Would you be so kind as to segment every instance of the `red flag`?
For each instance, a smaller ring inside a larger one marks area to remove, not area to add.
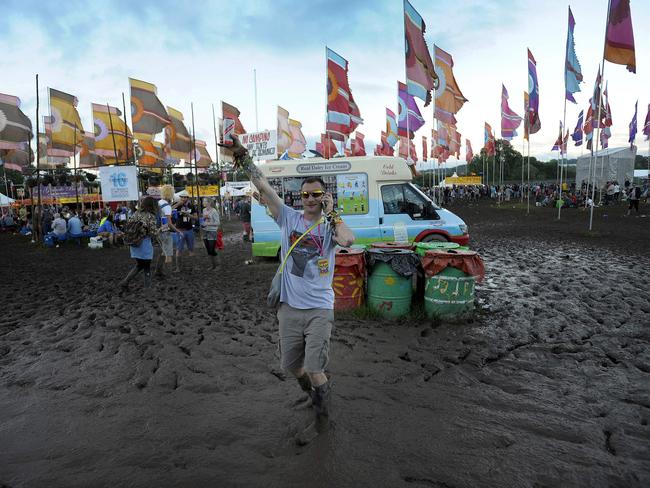
[[[352,156],[366,156],[366,152],[365,148],[364,139],[365,136],[357,131],[355,134],[355,138],[351,142],[351,150]]]
[[[473,151],[471,145],[470,139],[466,139],[466,160],[467,164],[470,164],[473,158]]]
[[[422,138],[422,160],[426,162],[427,160],[428,149],[427,148],[427,137],[423,135]]]

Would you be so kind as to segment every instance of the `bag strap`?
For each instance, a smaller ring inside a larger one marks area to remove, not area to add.
[[[286,254],[278,271],[278,273],[282,273],[284,267],[290,254],[297,244],[308,234],[319,225],[324,222],[322,218],[321,218],[304,232],[291,246]]]

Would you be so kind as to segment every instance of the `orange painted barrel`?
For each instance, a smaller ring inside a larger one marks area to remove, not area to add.
[[[341,248],[337,248],[335,258],[335,265],[333,281],[333,288],[335,296],[335,310],[351,310],[359,308],[364,302],[365,268],[365,257],[363,249]]]
[[[398,249],[413,250],[415,246],[411,243],[405,242],[376,242],[371,244],[371,248],[388,249]]]

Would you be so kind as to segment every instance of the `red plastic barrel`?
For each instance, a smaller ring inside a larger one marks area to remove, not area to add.
[[[413,250],[415,246],[411,243],[403,242],[376,242],[371,244],[371,248],[390,249],[398,249]]]
[[[364,303],[365,261],[364,251],[360,249],[342,248],[336,249],[335,266],[333,281],[333,288],[335,295],[335,310],[351,310],[359,308]]]

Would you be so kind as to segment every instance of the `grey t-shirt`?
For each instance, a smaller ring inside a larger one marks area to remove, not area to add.
[[[329,224],[323,223],[316,227],[299,242],[293,250],[287,261],[282,274],[282,283],[280,301],[298,309],[334,309],[334,293],[332,287],[335,259],[335,248],[336,244],[333,239],[333,234]],[[281,230],[281,259],[285,256],[291,246],[314,222],[306,221],[301,213],[288,206],[282,205],[280,214],[276,220]],[[327,271],[324,270],[327,263]]]

